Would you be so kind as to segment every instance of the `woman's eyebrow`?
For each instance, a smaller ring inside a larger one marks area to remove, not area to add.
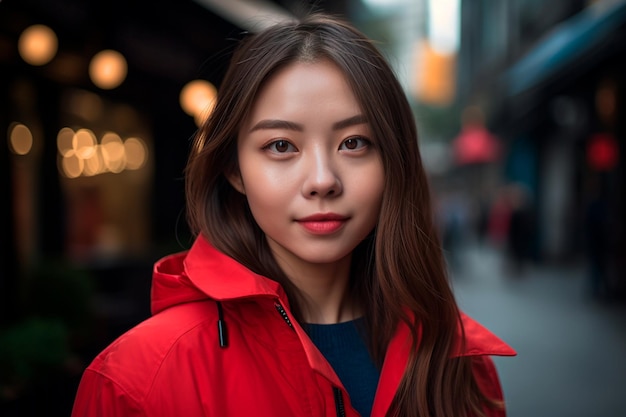
[[[255,124],[248,132],[252,132],[257,130],[270,129],[283,129],[288,130],[301,131],[300,132],[304,130],[303,126],[300,124],[284,120],[272,119],[264,119]]]
[[[264,119],[255,124],[249,131],[249,133],[259,130],[270,129],[280,129],[297,131],[301,132],[304,131],[304,125],[289,121],[277,119]],[[336,122],[332,126],[332,130],[340,130],[355,125],[367,123],[366,116],[359,114]]]
[[[368,123],[368,122],[365,116],[361,114],[359,114],[348,118],[334,123],[333,126],[333,130],[340,130],[355,125]]]

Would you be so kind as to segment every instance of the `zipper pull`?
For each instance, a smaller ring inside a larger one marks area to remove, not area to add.
[[[217,323],[219,344],[222,349],[228,346],[228,342],[226,325],[225,321],[223,317],[223,312],[221,302],[216,302],[217,306],[218,314],[218,319]]]

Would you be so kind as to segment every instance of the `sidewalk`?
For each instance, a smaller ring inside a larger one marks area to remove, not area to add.
[[[591,299],[586,292],[584,268],[532,266],[519,276],[512,277],[505,274],[500,254],[491,248],[471,247],[460,252],[460,268],[452,274],[453,285],[461,308],[507,342],[518,352],[518,356],[511,358],[495,358],[507,401],[508,417],[626,417],[626,304],[601,304]]]

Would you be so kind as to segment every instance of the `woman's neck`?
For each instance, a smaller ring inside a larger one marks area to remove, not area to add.
[[[312,264],[303,262],[295,264],[292,262],[288,263],[277,261],[289,279],[299,291],[299,299],[302,311],[303,320],[308,323],[323,324],[332,324],[352,320],[361,315],[358,304],[349,290],[351,256],[347,257],[331,264]]]

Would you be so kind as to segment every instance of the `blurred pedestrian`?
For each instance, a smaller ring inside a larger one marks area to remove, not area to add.
[[[506,252],[509,265],[509,271],[515,275],[522,273],[527,263],[531,261],[535,234],[535,218],[530,193],[524,185],[516,183],[508,185],[507,194],[510,209],[509,222],[507,234],[507,241]]]
[[[610,257],[610,231],[609,220],[610,216],[605,188],[600,177],[592,177],[587,184],[587,200],[584,215],[585,217],[584,221],[585,249],[588,265],[588,278],[590,293],[595,298],[605,298],[610,295],[608,275],[608,261]]]
[[[83,374],[72,416],[375,416],[392,415],[432,417],[477,415],[504,416],[502,392],[490,354],[512,355],[512,349],[476,322],[460,312],[450,288],[430,204],[427,178],[422,166],[412,112],[401,87],[387,63],[371,42],[353,27],[329,16],[315,15],[298,22],[279,24],[245,39],[235,53],[221,87],[215,110],[196,136],[186,171],[188,220],[197,237],[190,251],[166,257],[155,265],[152,293],[153,316],[119,338],[99,355]]]
[[[469,228],[468,214],[469,208],[465,197],[459,191],[449,191],[439,198],[438,205],[438,213],[440,217],[440,230],[445,257],[449,266],[452,271],[462,267],[462,260],[460,254],[464,244]]]
[[[502,251],[506,246],[509,233],[511,213],[512,213],[512,208],[507,187],[500,187],[497,191],[488,209],[487,220],[487,234],[490,244]]]

